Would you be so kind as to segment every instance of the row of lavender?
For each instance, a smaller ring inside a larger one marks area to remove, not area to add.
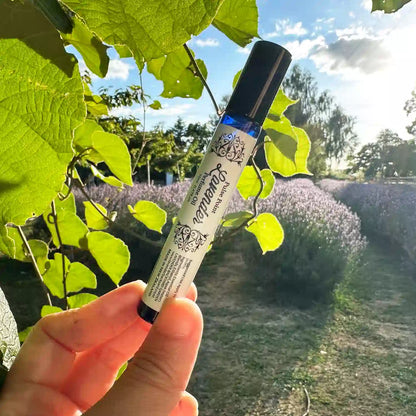
[[[235,241],[242,242],[240,248],[249,267],[258,279],[257,284],[272,293],[286,293],[311,300],[328,295],[337,281],[342,277],[342,273],[347,264],[355,260],[365,246],[365,242],[360,233],[360,219],[343,204],[334,200],[329,194],[319,189],[310,180],[299,179],[288,181],[278,181],[272,194],[265,200],[259,201],[259,212],[273,212],[281,222],[285,231],[285,240],[281,248],[275,252],[262,255],[255,239],[250,233],[245,232]],[[107,185],[89,187],[89,193],[93,200],[107,207],[108,211],[118,211],[117,222],[122,226],[142,233],[147,231],[131,215],[126,208],[128,204],[134,205],[138,200],[152,200],[168,211],[168,221],[163,230],[165,235],[169,230],[172,217],[176,215],[189,187],[189,182],[165,187],[159,187],[137,184],[120,192]],[[249,203],[241,198],[236,192],[230,204],[229,211],[242,211],[250,208]],[[133,254],[133,259],[138,258],[142,262],[155,257],[142,252],[145,248],[142,243],[137,249],[137,255]],[[131,251],[136,249],[129,244]]]
[[[360,216],[363,226],[364,231],[369,234],[384,237],[392,243],[404,249],[412,261],[416,264],[416,188],[411,185],[405,185],[363,184],[341,181],[325,179],[320,182],[319,186],[347,205]]]

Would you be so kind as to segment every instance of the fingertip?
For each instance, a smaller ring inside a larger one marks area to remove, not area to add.
[[[186,297],[194,302],[196,302],[198,295],[198,293],[196,285],[193,283],[192,283],[187,293]]]
[[[199,404],[197,400],[194,396],[189,393],[185,391],[179,403],[179,407],[182,415],[185,416],[197,416],[199,413],[199,409],[198,411]]]

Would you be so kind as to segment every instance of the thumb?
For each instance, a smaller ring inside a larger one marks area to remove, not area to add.
[[[157,319],[137,354],[130,363],[125,373],[104,398],[85,414],[89,416],[112,416],[120,414],[127,416],[168,416],[178,403],[186,387],[194,365],[202,333],[202,316],[197,304],[187,299],[169,299],[164,305]]]

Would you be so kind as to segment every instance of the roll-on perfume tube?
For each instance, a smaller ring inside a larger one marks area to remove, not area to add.
[[[261,131],[261,127],[291,62],[291,54],[281,46],[265,41],[260,41],[255,44],[249,57],[223,116],[220,121],[177,217],[155,266],[142,299],[138,307],[138,313],[145,320],[153,324],[165,300],[169,297],[185,295],[199,268],[235,189],[239,178],[256,144],[257,139]]]

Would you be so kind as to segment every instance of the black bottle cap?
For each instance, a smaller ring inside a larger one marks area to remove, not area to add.
[[[153,309],[148,306],[141,300],[138,306],[138,313],[140,317],[146,321],[151,324],[153,324],[157,316],[160,313]]]
[[[267,41],[258,41],[254,45],[225,111],[245,116],[262,125],[267,115],[280,86],[291,62],[291,54],[284,48],[274,43]]]

